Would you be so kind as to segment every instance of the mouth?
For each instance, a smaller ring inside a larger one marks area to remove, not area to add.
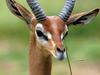
[[[67,57],[66,50],[63,51],[51,49],[51,50],[48,51],[53,55],[51,56],[55,56],[53,57],[59,60],[63,60]]]
[[[57,51],[55,53],[55,58],[57,58],[59,60],[64,60],[66,57],[66,51],[63,52]]]
[[[64,60],[66,57],[66,51],[63,52],[59,51],[54,51],[56,52],[51,52],[54,57],[59,60]]]

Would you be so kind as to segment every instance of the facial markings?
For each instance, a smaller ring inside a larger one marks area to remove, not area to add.
[[[43,39],[47,41],[48,41],[48,37],[45,35],[44,34],[41,30],[36,30],[36,32],[39,38]]]
[[[37,40],[42,44],[47,44],[49,41],[50,39],[51,41],[52,37],[51,33],[50,33],[44,29],[43,25],[41,24],[37,24],[35,28],[36,29],[35,33],[36,31]]]
[[[48,39],[51,39],[52,37],[52,36],[48,31],[47,33]]]
[[[62,40],[66,37],[68,32],[68,28],[66,24],[65,26],[65,30],[62,32],[61,37]]]
[[[49,17],[47,21],[46,20],[44,24],[43,22],[43,26],[42,24],[37,24],[36,26],[36,30],[38,30],[39,29],[42,33],[44,35],[48,38],[48,41],[43,38],[39,38],[37,35],[37,37],[40,43],[45,45],[48,44],[48,46],[52,47],[52,49],[57,48],[57,47],[61,49],[63,48],[63,43],[62,39],[64,36],[66,31],[67,32],[68,31],[67,25],[64,25],[66,24],[62,22],[59,18],[60,17]],[[66,36],[67,34],[66,32]],[[45,42],[45,43],[44,44],[44,42]]]
[[[68,28],[65,24],[65,30],[61,35],[61,39],[64,40],[64,39],[68,34]]]
[[[35,28],[35,32],[37,39],[37,40],[39,43],[46,44],[48,39],[46,35],[44,33],[44,29],[42,25],[43,24],[37,24]]]
[[[61,38],[61,34],[64,33],[64,32],[66,28],[65,27],[65,23],[57,16],[50,16],[52,17],[48,17],[48,19],[43,23],[44,25],[44,27],[46,30],[47,31],[52,35],[52,39],[56,46],[56,47],[63,48],[63,42]],[[62,36],[63,36],[63,35],[62,34]]]

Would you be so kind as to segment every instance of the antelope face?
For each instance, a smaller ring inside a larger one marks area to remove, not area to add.
[[[46,48],[52,55],[58,59],[62,60],[63,59],[66,57],[66,54],[63,42],[64,37],[67,32],[68,34],[68,29],[66,24],[65,26],[65,23],[57,16],[51,16],[49,17],[48,17],[46,21],[42,24],[37,24],[35,28],[35,31],[37,39],[38,42],[45,47],[46,47]]]
[[[65,58],[66,57],[65,52],[64,43],[63,45],[63,40],[67,34],[68,32],[68,28],[72,23],[75,26],[77,26],[77,24],[81,25],[82,24],[86,24],[90,22],[93,18],[95,18],[99,11],[99,9],[98,8],[91,11],[79,13],[77,14],[71,15],[73,8],[74,8],[75,0],[66,0],[64,7],[61,12],[58,16],[49,16],[49,17],[45,15],[45,13],[39,4],[37,0],[27,0],[27,1],[29,5],[32,10],[33,13],[31,13],[21,5],[14,0],[6,0],[8,7],[12,13],[21,19],[26,22],[31,31],[34,31],[32,32],[36,34],[35,35],[36,39],[33,40],[36,40],[37,39],[37,42],[44,47],[54,56],[58,59],[61,60]]]

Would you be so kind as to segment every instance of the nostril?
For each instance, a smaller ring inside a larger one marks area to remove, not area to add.
[[[63,49],[57,48],[58,53],[59,52],[63,52],[61,53],[65,52],[65,48]]]
[[[66,56],[65,52],[65,48],[62,49],[58,48],[57,47],[56,55],[59,60],[63,60]]]

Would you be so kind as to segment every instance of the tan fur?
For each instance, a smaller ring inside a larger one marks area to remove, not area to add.
[[[51,75],[52,62],[51,58],[51,54],[49,53],[50,49],[47,47],[40,45],[36,40],[35,30],[34,32],[35,29],[34,28],[36,24],[36,20],[35,23],[33,18],[32,23],[33,26],[32,30],[33,30],[30,34],[30,47],[29,60],[30,70],[29,68],[30,72],[30,75]],[[63,48],[63,43],[61,38],[61,34],[65,31],[65,21],[64,23],[58,16],[48,16],[50,17],[46,17],[48,18],[43,22],[42,23],[45,30],[51,33],[52,37],[52,39],[49,39],[49,43],[51,44],[51,48],[52,46],[53,48],[52,41],[55,42],[56,46],[57,47],[61,49]],[[67,22],[66,23],[68,25],[72,23],[73,23],[74,19],[75,21],[80,17],[86,15],[93,12],[96,16],[98,12],[97,9],[95,13],[95,10],[92,10],[94,11],[88,13],[84,12],[86,13],[81,13],[71,16]],[[55,50],[54,48],[53,50]]]
[[[29,57],[30,71],[30,75],[51,75],[51,70],[52,62],[51,64],[52,59],[51,61],[51,55],[44,46],[41,45],[37,42],[34,29],[34,25],[32,26],[33,28],[31,33],[30,31],[30,48]],[[48,19],[43,23],[44,27],[46,30],[46,31],[50,32],[53,36],[52,36],[54,41],[56,42],[57,46],[61,48],[62,47],[63,47],[62,41],[61,38],[61,34],[65,29],[65,25],[63,21],[58,17],[56,16],[57,17],[51,16],[53,17],[48,17]]]
[[[46,31],[47,32],[49,32],[52,37],[48,40],[49,45],[44,45],[44,46],[40,44],[37,40],[37,38],[35,32],[35,27],[37,24],[37,22],[35,16],[31,13],[25,8],[21,5],[15,1],[13,0],[6,0],[8,8],[9,8],[12,13],[18,17],[26,22],[30,30],[30,43],[29,58],[29,67],[30,75],[51,75],[52,62],[51,55],[54,55],[50,53],[52,53],[56,54],[55,53],[57,49],[58,48],[62,50],[64,50],[63,42],[61,38],[62,33],[65,32],[66,29],[71,24],[75,24],[76,26],[77,22],[79,24],[85,24],[86,21],[88,24],[88,20],[90,21],[97,15],[99,11],[99,9],[91,10],[93,11],[80,13],[73,15],[71,15],[67,21],[65,22],[67,23],[63,22],[63,21],[60,17],[56,16],[47,16],[47,19],[41,23]],[[91,17],[92,19],[90,19]],[[66,24],[66,28],[65,27]]]
[[[44,26],[44,27],[47,31],[51,33],[52,37],[52,39],[55,43],[58,48],[62,49],[63,45],[61,37],[61,35],[65,30],[65,23],[57,16],[52,16],[48,17],[46,21],[45,20],[43,24]]]
[[[29,67],[30,75],[51,75],[51,56],[47,51],[46,49],[45,51],[45,48],[37,43],[33,32],[30,32],[30,45],[29,58]]]

